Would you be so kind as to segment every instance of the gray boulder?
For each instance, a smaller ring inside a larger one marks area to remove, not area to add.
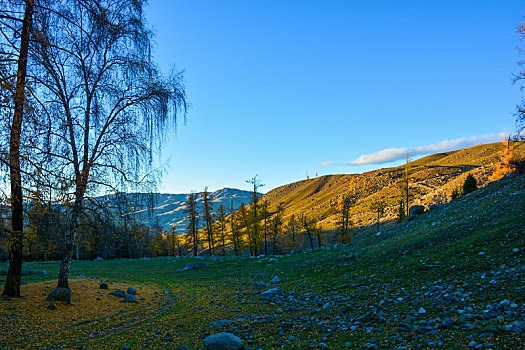
[[[64,302],[70,303],[71,299],[71,293],[70,289],[66,288],[57,288],[47,296],[46,301],[56,302],[57,301],[66,301]]]
[[[124,291],[120,290],[115,290],[115,291],[108,293],[111,295],[121,298],[125,298],[127,294]]]
[[[425,211],[425,207],[421,205],[414,205],[410,207],[409,212],[409,216],[413,216],[422,214]]]
[[[277,276],[275,276],[275,278],[274,276],[270,282],[272,284],[277,284],[281,283],[281,279]]]
[[[219,333],[207,337],[203,339],[203,344],[207,350],[243,350],[244,346],[240,338],[230,333]]]
[[[129,294],[127,295],[126,295],[122,301],[123,302],[129,302],[138,303],[138,301],[135,295]]]
[[[99,288],[102,289],[108,289],[108,284],[104,282],[101,283]]]
[[[272,288],[261,293],[260,298],[261,300],[265,300],[272,301],[282,294],[282,293],[281,289],[277,288]]]
[[[189,263],[182,269],[178,271],[183,271],[194,270],[198,268],[205,267],[209,267],[210,265],[209,263],[203,262],[198,262],[194,263]]]
[[[255,282],[252,287],[253,290],[258,290],[266,288],[270,285],[269,284],[264,282]]]
[[[127,294],[136,295],[137,293],[136,289],[132,287],[128,287],[127,290]]]

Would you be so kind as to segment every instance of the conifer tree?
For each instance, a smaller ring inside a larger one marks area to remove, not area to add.
[[[236,212],[234,208],[234,203],[232,198],[231,203],[231,205],[229,209],[230,219],[230,227],[235,256],[238,256],[240,251],[240,241],[239,232],[237,228],[237,217]],[[243,202],[242,205],[244,206]]]
[[[256,174],[254,177],[246,181],[247,183],[251,184],[253,189],[252,194],[252,201],[250,204],[250,226],[248,229],[250,232],[252,242],[251,247],[253,248],[252,255],[258,255],[260,246],[260,229],[259,225],[260,215],[260,205],[258,200],[259,196],[258,192],[259,188],[265,186],[263,185]]]
[[[186,207],[183,212],[188,215],[186,221],[188,222],[187,227],[188,238],[190,239],[192,245],[193,251],[193,255],[196,256],[198,255],[198,220],[199,216],[197,207],[196,196],[193,190],[187,197]]]
[[[181,253],[180,248],[180,238],[178,235],[178,233],[175,225],[172,225],[168,233],[169,251],[169,255],[173,256],[178,255],[176,256],[180,256]]]
[[[383,214],[384,214],[384,210],[386,206],[386,204],[383,200],[380,200],[373,202],[370,208],[377,213],[377,223],[376,221],[377,228],[377,232],[381,231],[380,230],[380,219]]]
[[[289,234],[290,236],[291,234],[289,246],[292,248],[296,248],[297,246],[296,237],[296,233],[298,230],[299,223],[296,219],[294,214],[292,214],[287,224],[287,230]]]
[[[264,255],[268,254],[267,250],[268,236],[268,217],[269,213],[268,208],[269,204],[267,201],[263,201],[261,205],[261,214],[263,218],[263,227],[264,247]]]
[[[477,189],[477,181],[474,176],[470,173],[469,173],[464,181],[462,189],[463,189],[463,195],[465,195]]]
[[[226,233],[226,218],[227,212],[225,206],[222,204],[220,204],[217,210],[216,216],[217,222],[219,227],[218,232],[219,233],[222,245],[222,256],[226,255],[225,247],[226,247],[225,239]]]
[[[207,185],[204,190],[203,197],[203,216],[205,223],[205,230],[206,230],[209,249],[209,255],[212,257],[214,248],[213,225],[213,217],[212,213],[213,209],[213,205],[208,191]]]
[[[397,222],[400,223],[406,220],[406,213],[404,205],[404,201],[401,199],[400,201],[399,199],[398,215],[396,219]]]

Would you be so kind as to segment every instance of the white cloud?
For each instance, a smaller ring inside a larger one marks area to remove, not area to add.
[[[327,161],[320,163],[321,168],[322,167],[330,165],[334,164],[333,163],[333,161]]]
[[[391,162],[405,158],[408,153],[409,157],[453,150],[466,147],[470,147],[479,144],[490,143],[502,141],[507,134],[505,133],[501,133],[497,134],[491,134],[467,137],[460,138],[452,140],[446,140],[433,144],[411,148],[393,148],[385,149],[375,153],[362,155],[347,164],[354,165],[379,164]]]

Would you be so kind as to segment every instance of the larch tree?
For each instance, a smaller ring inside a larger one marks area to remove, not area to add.
[[[252,255],[258,255],[260,246],[260,229],[259,225],[260,215],[259,193],[258,192],[259,188],[264,186],[256,174],[254,177],[246,181],[248,183],[252,185],[252,200],[250,204],[250,227],[247,229],[250,233],[251,239]]]
[[[263,218],[263,229],[264,249],[264,255],[267,255],[268,233],[268,222],[269,208],[269,204],[266,200],[261,203],[261,214]]]
[[[176,225],[172,225],[168,232],[169,248],[171,257],[172,256],[176,256],[174,255],[180,256],[181,253],[180,248],[180,238],[178,235],[177,228],[176,230]]]
[[[213,204],[211,201],[210,195],[208,191],[208,187],[205,187],[203,194],[203,217],[205,225],[205,229],[207,236],[209,251],[209,255],[212,256],[214,249],[214,241],[213,222],[214,222],[212,213],[213,209]]]
[[[220,204],[215,215],[216,219],[217,219],[218,229],[218,233],[220,237],[222,245],[222,255],[225,256],[226,254],[226,220],[227,212],[226,207],[222,204]]]
[[[373,211],[377,214],[377,223],[376,221],[377,232],[381,231],[380,230],[380,219],[384,213],[385,207],[386,209],[386,204],[384,200],[378,200],[374,202],[373,202],[370,208]]]
[[[234,251],[235,256],[238,256],[240,252],[240,240],[237,222],[237,217],[236,212],[234,206],[234,202],[232,198],[231,203],[229,210],[229,217],[230,227],[233,245]],[[244,206],[243,202],[242,205]]]
[[[300,228],[300,224],[298,220],[296,220],[295,214],[292,214],[288,221],[287,226],[286,224],[287,233],[289,237],[288,248],[292,248],[292,249],[297,247],[297,239],[296,235]]]
[[[238,219],[240,223],[240,228],[244,227],[247,234],[247,239],[250,251],[250,254],[253,255],[253,251],[252,242],[249,226],[250,226],[250,220],[248,211],[245,205],[242,201],[237,212],[238,214]],[[240,235],[239,233],[239,237],[240,239]]]
[[[308,217],[308,215],[306,214],[301,214],[299,220],[301,224],[303,229],[306,233],[307,235],[308,241],[312,250],[314,249],[313,240],[313,236],[315,233],[317,222],[316,218],[312,217]]]
[[[187,197],[186,207],[183,212],[188,215],[185,220],[188,222],[186,228],[188,237],[191,242],[192,249],[194,257],[198,255],[198,222],[199,214],[197,206],[196,195],[193,191]]]
[[[282,230],[282,213],[284,210],[284,202],[280,202],[277,207],[277,211],[273,218],[272,219],[272,238],[273,250],[273,254],[276,255],[277,245],[277,238],[279,237]]]
[[[351,229],[350,209],[353,201],[353,196],[345,194],[338,197],[337,202],[337,208],[340,216],[338,221],[340,240],[343,243],[348,243],[352,242]]]
[[[40,150],[49,156],[48,170],[61,182],[60,191],[65,193],[69,205],[69,219],[58,279],[57,292],[61,289],[69,290],[68,277],[71,262],[75,249],[80,218],[83,213],[85,197],[104,189],[110,191],[135,189],[154,186],[159,180],[152,168],[155,153],[159,150],[169,125],[175,125],[177,116],[186,110],[186,100],[184,88],[179,74],[162,75],[152,60],[151,51],[151,33],[143,16],[144,0],[105,1],[101,0],[73,0],[57,3],[59,10],[51,16],[34,19],[34,41],[30,51],[32,63],[37,67],[33,77],[39,87],[34,94],[39,111],[48,124],[47,148]]]
[[[407,153],[406,158],[406,162],[403,169],[402,176],[401,180],[397,183],[401,191],[403,200],[404,201],[403,206],[405,210],[405,217],[408,218],[409,214],[409,202],[411,194],[410,193],[410,180],[409,176],[410,170],[409,157]]]

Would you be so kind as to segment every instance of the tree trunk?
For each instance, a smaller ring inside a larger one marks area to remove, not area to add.
[[[277,228],[274,232],[273,237],[273,255],[276,255],[276,244]]]
[[[314,249],[313,242],[313,240],[311,232],[308,229],[307,232],[309,239],[310,245],[312,250]]]
[[[33,0],[26,0],[24,17],[22,27],[20,50],[17,73],[16,90],[15,90],[13,123],[11,127],[10,142],[9,165],[10,171],[12,230],[11,255],[9,268],[3,295],[14,297],[20,297],[20,288],[23,253],[23,201],[20,162],[20,139],[25,100],[25,93],[26,73],[29,41],[32,24],[33,6]]]
[[[83,191],[77,189],[77,193],[71,216],[70,222],[69,231],[66,235],[66,239],[61,263],[59,272],[57,288],[65,288],[69,289],[68,281],[68,277],[71,263],[75,250],[75,245],[77,233],[77,226],[80,213],[82,209]]]

